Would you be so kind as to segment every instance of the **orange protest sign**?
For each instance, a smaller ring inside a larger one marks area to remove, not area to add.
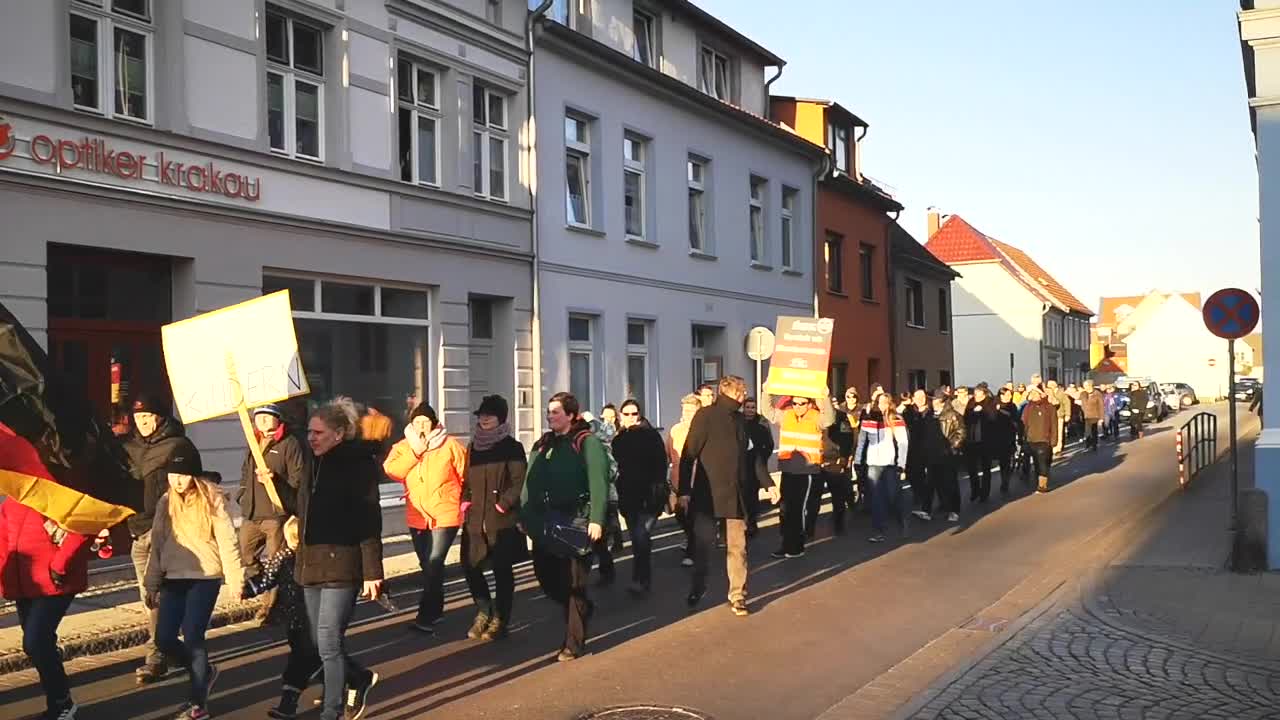
[[[813,398],[825,396],[827,392],[827,377],[834,320],[827,318],[795,317],[781,316],[777,319],[776,343],[765,388],[773,396],[788,395]]]

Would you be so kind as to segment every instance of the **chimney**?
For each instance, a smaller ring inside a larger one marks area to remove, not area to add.
[[[932,206],[927,209],[928,230],[926,242],[936,234],[940,226],[940,216],[937,208]]]

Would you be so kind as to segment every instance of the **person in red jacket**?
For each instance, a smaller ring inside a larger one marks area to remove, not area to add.
[[[47,710],[44,716],[47,720],[74,720],[77,711],[57,645],[57,630],[75,595],[87,588],[88,547],[91,537],[65,531],[34,510],[11,499],[0,503],[0,595],[15,602],[23,633],[23,650],[37,671],[46,696]]]

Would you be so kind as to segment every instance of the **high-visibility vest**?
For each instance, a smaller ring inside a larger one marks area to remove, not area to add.
[[[797,416],[794,410],[788,408],[783,417],[780,430],[778,451],[780,459],[788,459],[798,453],[814,464],[821,464],[823,431],[820,423],[821,412],[812,409],[802,417]]]

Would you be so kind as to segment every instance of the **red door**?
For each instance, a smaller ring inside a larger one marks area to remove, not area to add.
[[[139,391],[169,392],[163,358],[159,325],[152,323],[57,319],[50,318],[49,354],[54,367],[67,382],[79,385],[78,389],[87,396],[100,418],[113,419],[113,405],[131,402]],[[113,388],[113,364],[119,364],[119,383]]]

